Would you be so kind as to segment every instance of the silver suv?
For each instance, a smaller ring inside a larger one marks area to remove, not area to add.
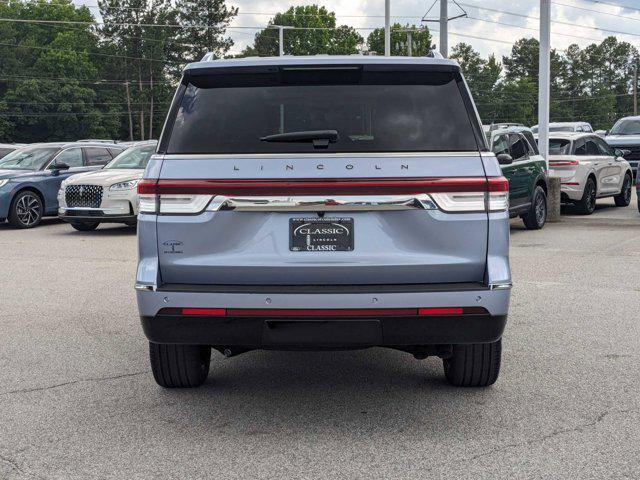
[[[361,56],[329,57],[315,56],[204,61],[186,66],[157,148],[139,184],[140,212],[138,219],[139,257],[136,285],[138,305],[144,332],[149,340],[152,371],[157,383],[165,387],[191,387],[203,384],[208,374],[212,347],[228,357],[254,349],[301,350],[357,349],[380,346],[408,352],[420,360],[430,356],[442,357],[447,380],[457,386],[490,386],[498,377],[501,354],[501,338],[507,318],[511,285],[509,261],[508,185],[493,154],[489,150],[471,97],[456,62],[441,59]]]

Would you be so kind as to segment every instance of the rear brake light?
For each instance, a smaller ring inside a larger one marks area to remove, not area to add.
[[[549,162],[549,166],[561,167],[564,166],[575,166],[579,165],[579,162],[574,160],[550,160]]]
[[[182,193],[184,194],[167,194],[157,195],[157,189],[158,181],[145,179],[139,182],[138,186],[139,202],[139,211],[142,213],[184,214],[196,214],[202,212],[209,203],[213,197],[212,195],[205,195]]]
[[[449,212],[471,212],[500,211],[508,209],[508,181],[503,177],[472,177],[408,178],[354,179],[322,179],[260,180],[249,179],[235,180],[225,179],[206,180],[156,180],[144,179],[137,185],[140,198],[140,212],[145,213],[188,214],[201,213],[214,196],[264,196],[287,195],[359,195],[429,194],[442,210]]]

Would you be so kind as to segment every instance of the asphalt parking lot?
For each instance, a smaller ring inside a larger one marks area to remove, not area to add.
[[[526,231],[518,220],[512,222],[511,254],[514,283],[510,319],[504,339],[503,368],[497,384],[487,389],[456,389],[445,384],[440,360],[417,361],[407,354],[383,349],[320,353],[251,352],[228,360],[214,353],[208,384],[196,390],[168,391],[155,385],[149,370],[147,344],[139,326],[133,289],[137,239],[130,229],[117,226],[100,227],[96,232],[80,233],[53,219],[36,229],[22,232],[0,224],[0,479],[173,478],[329,478],[640,478],[640,274],[640,216],[634,199],[631,207],[618,210],[610,200],[600,201],[596,214],[587,217],[569,215],[537,232]]]

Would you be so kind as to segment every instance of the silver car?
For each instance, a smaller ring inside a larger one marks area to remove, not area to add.
[[[595,210],[596,198],[613,197],[617,206],[625,207],[630,204],[633,183],[632,171],[629,164],[622,156],[623,152],[612,148],[597,134],[552,133],[549,139],[549,176],[556,176],[561,178],[561,194],[563,202],[575,204],[580,213],[589,215]]]
[[[606,135],[605,140],[613,149],[620,149],[624,157],[630,164],[635,175],[640,161],[640,116],[634,117],[625,117],[617,121],[610,131]]]
[[[151,370],[158,384],[165,387],[193,387],[207,379],[212,348],[230,357],[253,349],[306,350],[342,350],[382,346],[405,351],[420,359],[435,355],[443,359],[446,378],[457,386],[488,386],[497,380],[510,295],[508,184],[487,144],[473,103],[457,63],[444,59],[370,56],[288,57],[204,61],[188,65],[173,101],[157,150],[138,186],[140,209],[138,220],[139,258],[136,287],[141,324],[150,343]]]

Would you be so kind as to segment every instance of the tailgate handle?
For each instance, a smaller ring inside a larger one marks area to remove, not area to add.
[[[358,210],[362,211],[383,210],[409,210],[413,209],[436,210],[437,206],[428,194],[418,194],[414,195],[384,195],[336,196],[332,197],[322,196],[274,196],[252,197],[235,197],[215,196],[206,210],[213,211],[222,211],[226,210],[245,211],[327,211],[346,210],[351,211]]]

